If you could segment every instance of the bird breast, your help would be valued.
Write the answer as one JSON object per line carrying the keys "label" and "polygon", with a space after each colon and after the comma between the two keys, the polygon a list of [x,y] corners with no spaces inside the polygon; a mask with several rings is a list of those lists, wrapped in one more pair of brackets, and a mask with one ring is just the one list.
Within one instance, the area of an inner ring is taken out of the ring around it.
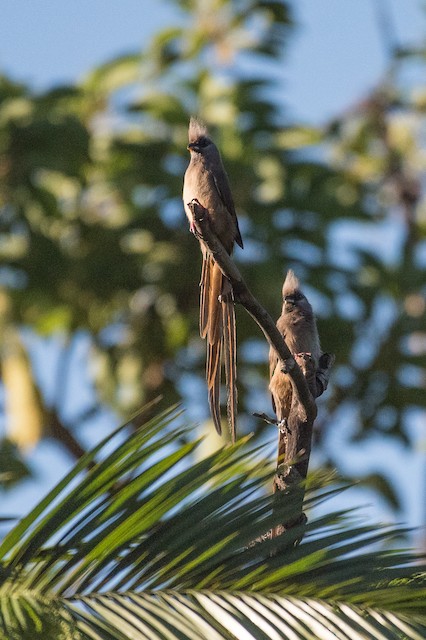
{"label": "bird breast", "polygon": [[183,197],[186,214],[190,222],[192,222],[192,213],[186,205],[195,198],[209,213],[210,221],[212,222],[214,231],[228,252],[232,250],[235,234],[235,224],[230,213],[224,204],[217,189],[213,175],[204,165],[202,162],[195,162],[191,161],[185,174],[183,192]]}

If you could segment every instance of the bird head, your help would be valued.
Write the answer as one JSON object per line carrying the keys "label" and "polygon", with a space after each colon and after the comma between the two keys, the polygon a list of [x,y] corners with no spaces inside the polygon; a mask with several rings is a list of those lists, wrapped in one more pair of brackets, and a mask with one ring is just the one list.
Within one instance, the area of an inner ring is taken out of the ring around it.
{"label": "bird head", "polygon": [[191,117],[189,125],[188,136],[189,142],[187,147],[191,154],[208,154],[211,150],[216,148],[213,142],[209,136],[208,130],[206,126],[202,121],[195,117]]}
{"label": "bird head", "polygon": [[302,314],[312,314],[312,308],[306,297],[300,289],[300,284],[298,279],[292,270],[289,270],[283,285],[282,294],[283,304],[283,308],[286,313],[291,313],[296,309],[302,312]]}

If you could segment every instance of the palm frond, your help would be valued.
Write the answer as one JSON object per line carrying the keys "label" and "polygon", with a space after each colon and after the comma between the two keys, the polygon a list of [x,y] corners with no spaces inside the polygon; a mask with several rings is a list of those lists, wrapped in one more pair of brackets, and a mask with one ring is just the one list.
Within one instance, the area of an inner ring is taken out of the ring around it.
{"label": "palm frond", "polygon": [[[112,640],[134,638],[322,638],[324,628],[336,629],[335,638],[356,638],[372,627],[385,638],[416,638],[425,625],[426,581],[423,561],[407,551],[390,550],[390,544],[402,531],[375,525],[355,525],[353,515],[346,511],[332,512],[286,531],[281,537],[253,542],[280,523],[292,521],[300,513],[298,489],[283,496],[270,496],[265,486],[270,483],[269,466],[261,450],[244,439],[196,462],[193,454],[200,441],[192,441],[176,407],[150,420],[135,418],[130,431],[125,424],[91,451],[31,512],[8,533],[0,546],[0,601],[3,629],[12,630],[8,637],[51,638],[42,631],[53,626],[48,611],[58,611],[55,637]],[[340,488],[311,482],[306,491],[305,508],[310,510]]]}
{"label": "palm frond", "polygon": [[109,625],[111,633],[118,629],[117,635],[111,635],[113,639],[130,638],[137,640],[173,640],[177,638],[184,640],[202,640],[206,638],[214,640],[232,639],[245,640],[331,640],[364,640],[368,638],[379,640],[423,640],[426,633],[426,622],[389,612],[363,608],[350,604],[319,599],[297,598],[241,592],[202,591],[190,592],[163,591],[159,593],[134,594],[115,593],[83,598],[73,602],[71,607],[82,628],[86,629],[90,638],[105,638],[89,632],[96,623]]}

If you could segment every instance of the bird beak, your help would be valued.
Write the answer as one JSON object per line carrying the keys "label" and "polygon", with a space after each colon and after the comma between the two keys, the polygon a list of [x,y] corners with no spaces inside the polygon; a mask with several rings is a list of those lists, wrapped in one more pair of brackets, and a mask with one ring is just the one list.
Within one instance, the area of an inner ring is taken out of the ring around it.
{"label": "bird beak", "polygon": [[198,147],[196,143],[189,143],[187,147],[188,150],[191,151],[193,150],[196,151],[198,150]]}

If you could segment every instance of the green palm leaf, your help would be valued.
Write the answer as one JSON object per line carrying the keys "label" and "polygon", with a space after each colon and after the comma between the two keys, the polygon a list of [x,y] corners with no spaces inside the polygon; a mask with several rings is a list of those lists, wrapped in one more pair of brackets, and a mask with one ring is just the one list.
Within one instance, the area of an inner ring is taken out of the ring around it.
{"label": "green palm leaf", "polygon": [[[0,600],[2,629],[5,638],[90,638],[102,640],[173,638],[420,638],[426,631],[426,582],[421,563],[408,552],[391,550],[391,541],[402,532],[375,526],[355,526],[348,512],[332,512],[261,543],[252,542],[279,523],[290,521],[298,514],[298,495],[270,496],[265,488],[270,480],[269,465],[261,450],[243,439],[232,447],[226,447],[203,459],[193,461],[197,445],[175,407],[150,420],[146,420],[143,413],[105,439],[64,478],[35,509],[11,530],[0,545]],[[338,489],[314,481],[306,493],[305,508],[310,510]],[[294,546],[303,535],[303,543]]]}
{"label": "green palm leaf", "polygon": [[118,629],[117,639],[122,637],[152,640],[181,638],[190,640],[207,638],[211,639],[236,638],[240,640],[276,640],[299,638],[309,640],[364,640],[371,637],[380,640],[403,638],[423,640],[426,632],[426,623],[387,611],[363,608],[339,602],[238,592],[233,593],[216,591],[181,592],[165,591],[158,594],[112,594],[83,598],[73,605],[73,612],[80,620],[81,628],[85,628],[90,638],[104,638],[92,630],[97,623],[109,624],[111,629]]}

